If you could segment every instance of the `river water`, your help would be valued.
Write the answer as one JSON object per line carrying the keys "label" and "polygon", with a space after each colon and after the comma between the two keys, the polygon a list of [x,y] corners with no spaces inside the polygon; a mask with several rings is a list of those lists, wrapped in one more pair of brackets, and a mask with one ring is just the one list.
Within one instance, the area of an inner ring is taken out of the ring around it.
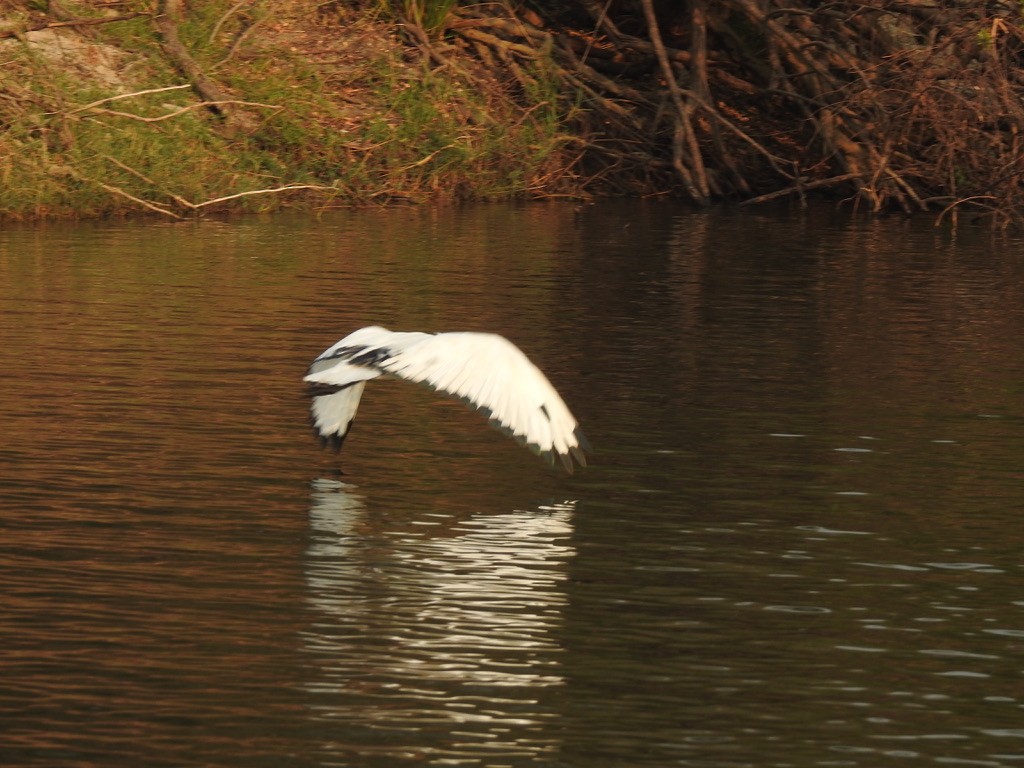
{"label": "river water", "polygon": [[[694,212],[661,203],[376,210],[180,224],[136,223],[7,229],[0,242],[0,766],[368,766],[758,766],[1024,765],[1024,259],[1021,241],[898,219],[849,218],[834,211]],[[579,418],[595,450],[589,468],[569,477],[516,446],[462,406],[402,382],[371,382],[343,454],[322,451],[309,431],[301,378],[312,357],[353,329],[373,323],[404,330],[490,330],[512,337],[544,369]]]}

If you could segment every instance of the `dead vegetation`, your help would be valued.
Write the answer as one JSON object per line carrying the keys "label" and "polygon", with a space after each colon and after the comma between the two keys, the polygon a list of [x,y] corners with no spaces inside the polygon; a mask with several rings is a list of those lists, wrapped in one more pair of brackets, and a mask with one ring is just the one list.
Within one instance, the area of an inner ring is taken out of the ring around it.
{"label": "dead vegetation", "polygon": [[941,217],[984,215],[997,228],[1019,223],[1024,217],[1021,136],[1024,126],[1023,32],[1020,3],[919,0],[820,3],[789,0],[690,0],[685,3],[650,0],[582,0],[535,5],[537,12],[489,4],[462,7],[449,22],[443,49],[406,19],[409,40],[442,64],[454,46],[475,55],[484,65],[522,82],[521,63],[548,56],[564,93],[578,96],[582,109],[574,132],[586,148],[580,167],[591,189],[610,189],[620,193],[680,194],[700,205],[728,197],[750,204],[789,195],[801,199],[812,191],[831,193],[866,211],[933,211]]}

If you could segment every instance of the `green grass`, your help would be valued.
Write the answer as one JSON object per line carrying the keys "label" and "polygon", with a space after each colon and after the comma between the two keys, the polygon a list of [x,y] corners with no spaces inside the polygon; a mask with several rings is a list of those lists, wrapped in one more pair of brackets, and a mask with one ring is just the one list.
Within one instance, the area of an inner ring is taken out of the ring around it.
{"label": "green grass", "polygon": [[[228,130],[221,118],[203,107],[149,123],[116,112],[154,119],[197,103],[191,88],[139,95],[82,109],[85,105],[116,95],[57,67],[19,44],[3,50],[12,98],[0,100],[0,215],[12,218],[116,215],[164,210],[187,216],[188,205],[243,192],[303,183],[328,188],[306,199],[357,202],[390,199],[510,198],[549,188],[570,160],[562,127],[575,106],[566,106],[540,62],[515,89],[482,84],[410,62],[399,46],[381,46],[378,52],[341,73],[319,71],[299,56],[264,46],[225,59],[237,32],[227,21],[212,35],[231,3],[192,3],[196,11],[180,34],[204,68],[221,61],[215,77],[239,99],[264,105],[244,108],[259,120],[258,130],[248,135]],[[121,48],[131,60],[132,91],[185,83],[163,57],[150,21],[134,20],[101,26],[98,40]],[[238,198],[224,208],[262,211],[295,201],[296,196],[269,195]],[[250,24],[263,12],[258,4],[248,9]],[[519,90],[515,102],[506,94]],[[355,102],[342,93],[358,94]]]}

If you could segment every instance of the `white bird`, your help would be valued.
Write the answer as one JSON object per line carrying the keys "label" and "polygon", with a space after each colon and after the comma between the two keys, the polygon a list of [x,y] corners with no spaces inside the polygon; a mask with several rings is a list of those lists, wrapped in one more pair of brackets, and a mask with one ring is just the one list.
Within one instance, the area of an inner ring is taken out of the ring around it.
{"label": "white bird", "polygon": [[490,423],[553,464],[556,455],[571,474],[574,460],[586,467],[583,450],[591,450],[577,422],[549,380],[512,342],[496,334],[464,332],[448,333],[393,332],[375,325],[357,330],[324,351],[313,362],[303,380],[309,384],[312,424],[324,443],[340,448],[350,428],[367,380],[388,375],[421,384],[454,397],[486,415]]}

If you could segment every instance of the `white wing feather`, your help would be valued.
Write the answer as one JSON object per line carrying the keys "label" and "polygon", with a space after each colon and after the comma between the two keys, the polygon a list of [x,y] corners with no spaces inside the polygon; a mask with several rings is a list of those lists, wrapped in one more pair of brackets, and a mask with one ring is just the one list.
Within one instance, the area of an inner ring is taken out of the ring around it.
{"label": "white wing feather", "polygon": [[311,404],[311,418],[316,429],[323,439],[331,442],[339,449],[352,423],[366,382],[360,381],[330,394],[313,396]]}
{"label": "white wing feather", "polygon": [[552,462],[557,455],[571,473],[572,457],[585,466],[583,450],[589,449],[577,422],[548,379],[514,344],[499,335],[480,333],[401,333],[374,326],[357,330],[328,349],[315,360],[304,380],[311,384],[313,422],[321,437],[341,445],[353,418],[366,380],[385,374],[415,382],[460,399],[486,415],[493,425]]}

